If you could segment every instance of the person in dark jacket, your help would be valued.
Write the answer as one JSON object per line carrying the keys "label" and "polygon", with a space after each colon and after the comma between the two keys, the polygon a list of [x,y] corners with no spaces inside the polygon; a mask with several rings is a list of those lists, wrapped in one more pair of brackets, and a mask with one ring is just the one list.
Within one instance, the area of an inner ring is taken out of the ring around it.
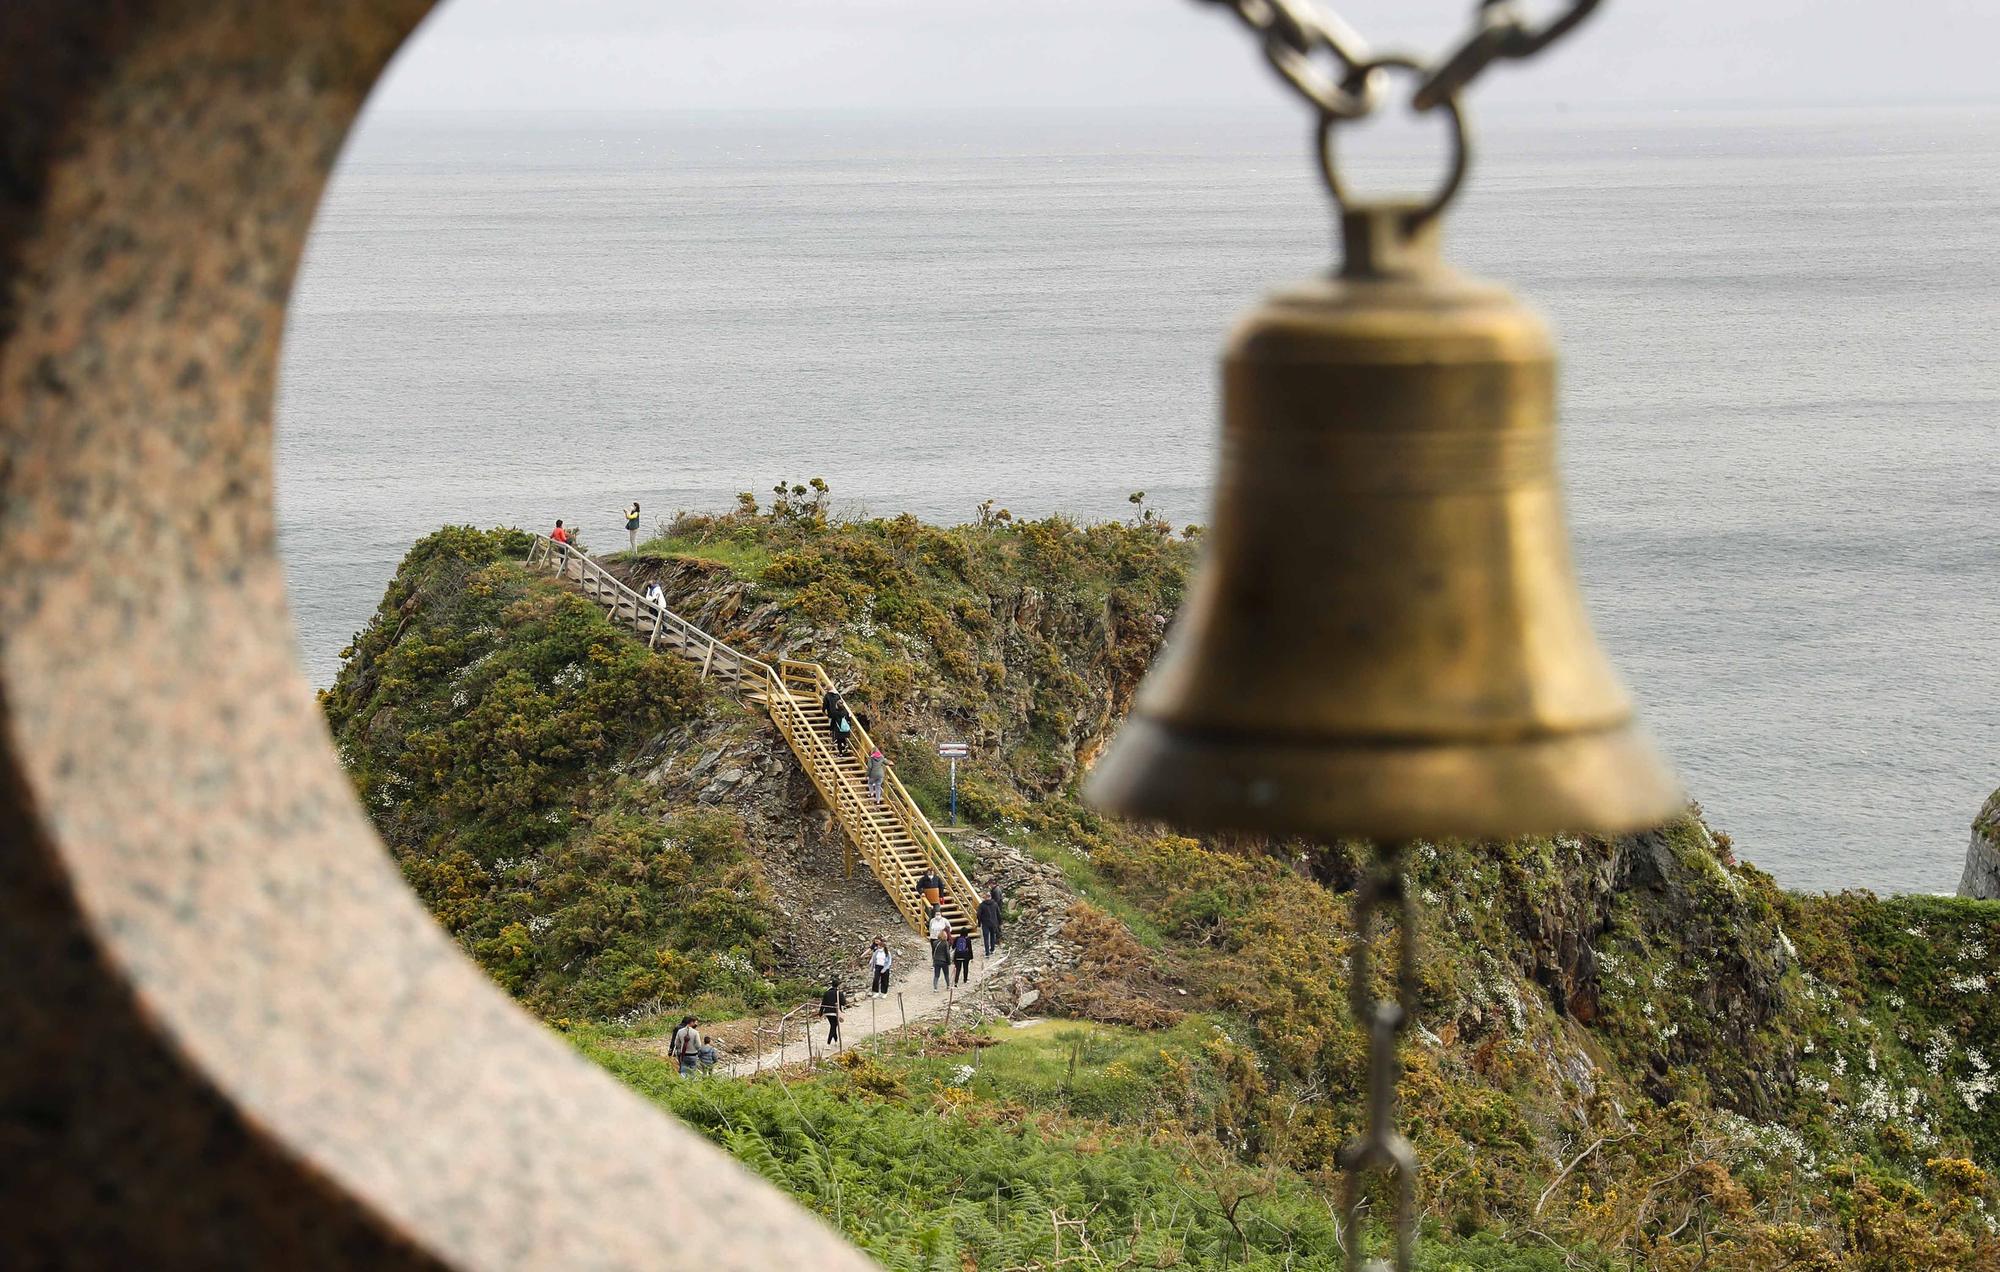
{"label": "person in dark jacket", "polygon": [[953,939],[952,946],[952,955],[955,968],[955,979],[953,983],[961,985],[967,981],[973,956],[973,947],[969,933],[959,931]]}
{"label": "person in dark jacket", "polygon": [[822,996],[819,1006],[819,1012],[827,1021],[829,1030],[826,1041],[829,1047],[840,1040],[839,1028],[842,1012],[848,1004],[848,997],[842,990],[840,977],[836,975],[831,978],[830,985]]}
{"label": "person in dark jacket", "polygon": [[949,986],[952,960],[952,939],[948,926],[944,935],[931,940],[933,959],[933,990],[937,989],[941,982]]}
{"label": "person in dark jacket", "polygon": [[836,744],[840,742],[840,723],[846,714],[846,706],[840,694],[830,687],[822,697],[822,707],[827,719],[830,740]]}
{"label": "person in dark jacket", "polygon": [[984,957],[990,957],[1000,941],[1000,930],[999,907],[990,896],[980,901],[976,915],[982,938]]}
{"label": "person in dark jacket", "polygon": [[916,889],[927,907],[937,907],[941,905],[944,883],[934,870],[928,868],[916,881]]}

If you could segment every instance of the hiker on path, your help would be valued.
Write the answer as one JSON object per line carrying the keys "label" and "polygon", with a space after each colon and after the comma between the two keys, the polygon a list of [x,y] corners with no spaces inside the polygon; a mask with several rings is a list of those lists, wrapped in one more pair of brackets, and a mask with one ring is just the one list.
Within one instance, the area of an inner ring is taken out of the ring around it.
{"label": "hiker on path", "polygon": [[1000,921],[998,904],[989,896],[980,900],[976,915],[983,942],[983,956],[990,958],[994,950],[1000,942]]}
{"label": "hiker on path", "polygon": [[949,923],[944,925],[943,936],[933,938],[931,942],[933,958],[933,991],[939,988],[941,980],[948,987],[950,983],[952,956]]}
{"label": "hiker on path", "polygon": [[557,519],[549,536],[552,543],[552,556],[555,572],[561,573],[567,561],[567,547],[571,540],[571,534],[565,529],[563,520]]}
{"label": "hiker on path", "polygon": [[666,607],[664,593],[660,584],[657,579],[648,584],[643,595],[646,602],[653,607],[656,613],[664,611]]}
{"label": "hiker on path", "polygon": [[853,722],[852,718],[843,707],[842,713],[835,723],[834,733],[839,749],[844,755],[852,750],[853,728]]}
{"label": "hiker on path", "polygon": [[884,938],[878,935],[872,943],[870,955],[870,964],[872,972],[871,987],[871,995],[876,998],[886,998],[888,991],[891,971],[893,964],[893,956]]}
{"label": "hiker on path", "polygon": [[968,933],[958,932],[952,940],[951,949],[956,974],[953,984],[964,985],[968,979],[973,955],[972,943]]}
{"label": "hiker on path", "polygon": [[702,1041],[696,1026],[698,1022],[695,1016],[687,1015],[672,1036],[670,1042],[670,1052],[677,1061],[679,1076],[685,1077],[695,1072],[700,1064]]}
{"label": "hiker on path", "polygon": [[846,713],[846,707],[839,692],[830,687],[823,696],[821,705],[826,716],[830,741],[837,744],[841,741],[840,732],[840,724]]}
{"label": "hiker on path", "polygon": [[636,556],[637,546],[637,538],[640,522],[640,504],[635,499],[624,512],[625,525],[631,553]]}
{"label": "hiker on path", "polygon": [[718,1048],[712,1036],[703,1035],[701,1045],[698,1052],[701,1070],[705,1072],[712,1072],[718,1062]]}
{"label": "hiker on path", "polygon": [[1004,916],[1002,888],[996,880],[989,880],[987,894],[994,907],[996,942],[1001,922]]}
{"label": "hiker on path", "polygon": [[869,797],[878,803],[882,802],[882,795],[886,771],[890,765],[880,748],[876,747],[869,752],[866,768]]}
{"label": "hiker on path", "polygon": [[841,989],[841,978],[837,974],[832,977],[828,988],[822,996],[819,1006],[819,1013],[828,1021],[827,1045],[831,1046],[839,1041],[839,1029],[842,1011],[848,1004],[848,999]]}
{"label": "hiker on path", "polygon": [[939,906],[931,906],[928,928],[930,938],[934,941],[944,938],[950,933],[950,921]]}
{"label": "hiker on path", "polygon": [[934,870],[927,868],[924,874],[919,877],[916,883],[917,890],[927,904],[934,908],[941,906],[944,883]]}

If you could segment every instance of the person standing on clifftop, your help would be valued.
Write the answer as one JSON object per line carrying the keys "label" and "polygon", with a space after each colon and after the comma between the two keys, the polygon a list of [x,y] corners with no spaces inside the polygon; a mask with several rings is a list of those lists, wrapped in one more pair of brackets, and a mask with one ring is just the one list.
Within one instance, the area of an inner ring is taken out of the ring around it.
{"label": "person standing on clifftop", "polygon": [[631,554],[636,556],[637,546],[637,538],[640,522],[640,504],[635,499],[624,512],[625,528],[628,534]]}

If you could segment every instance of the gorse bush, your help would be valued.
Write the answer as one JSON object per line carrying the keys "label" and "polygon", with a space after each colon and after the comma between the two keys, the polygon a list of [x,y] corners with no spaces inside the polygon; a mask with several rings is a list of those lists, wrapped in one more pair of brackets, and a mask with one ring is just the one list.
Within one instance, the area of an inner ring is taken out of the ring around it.
{"label": "gorse bush", "polygon": [[770,905],[734,815],[717,809],[675,809],[617,770],[667,732],[706,720],[713,707],[691,667],[651,653],[612,626],[594,604],[513,564],[528,546],[518,532],[447,528],[413,546],[369,628],[360,635],[322,705],[362,799],[418,895],[498,982],[543,1014],[612,1017],[706,993],[751,1004],[768,998]]}

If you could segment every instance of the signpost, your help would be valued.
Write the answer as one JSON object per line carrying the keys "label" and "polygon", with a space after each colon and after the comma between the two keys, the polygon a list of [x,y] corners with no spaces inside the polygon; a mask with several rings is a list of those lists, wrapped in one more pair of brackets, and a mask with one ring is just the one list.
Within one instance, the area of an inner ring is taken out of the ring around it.
{"label": "signpost", "polygon": [[956,827],[957,791],[956,775],[958,760],[969,756],[969,744],[962,742],[940,742],[937,749],[939,757],[950,760],[950,824]]}

